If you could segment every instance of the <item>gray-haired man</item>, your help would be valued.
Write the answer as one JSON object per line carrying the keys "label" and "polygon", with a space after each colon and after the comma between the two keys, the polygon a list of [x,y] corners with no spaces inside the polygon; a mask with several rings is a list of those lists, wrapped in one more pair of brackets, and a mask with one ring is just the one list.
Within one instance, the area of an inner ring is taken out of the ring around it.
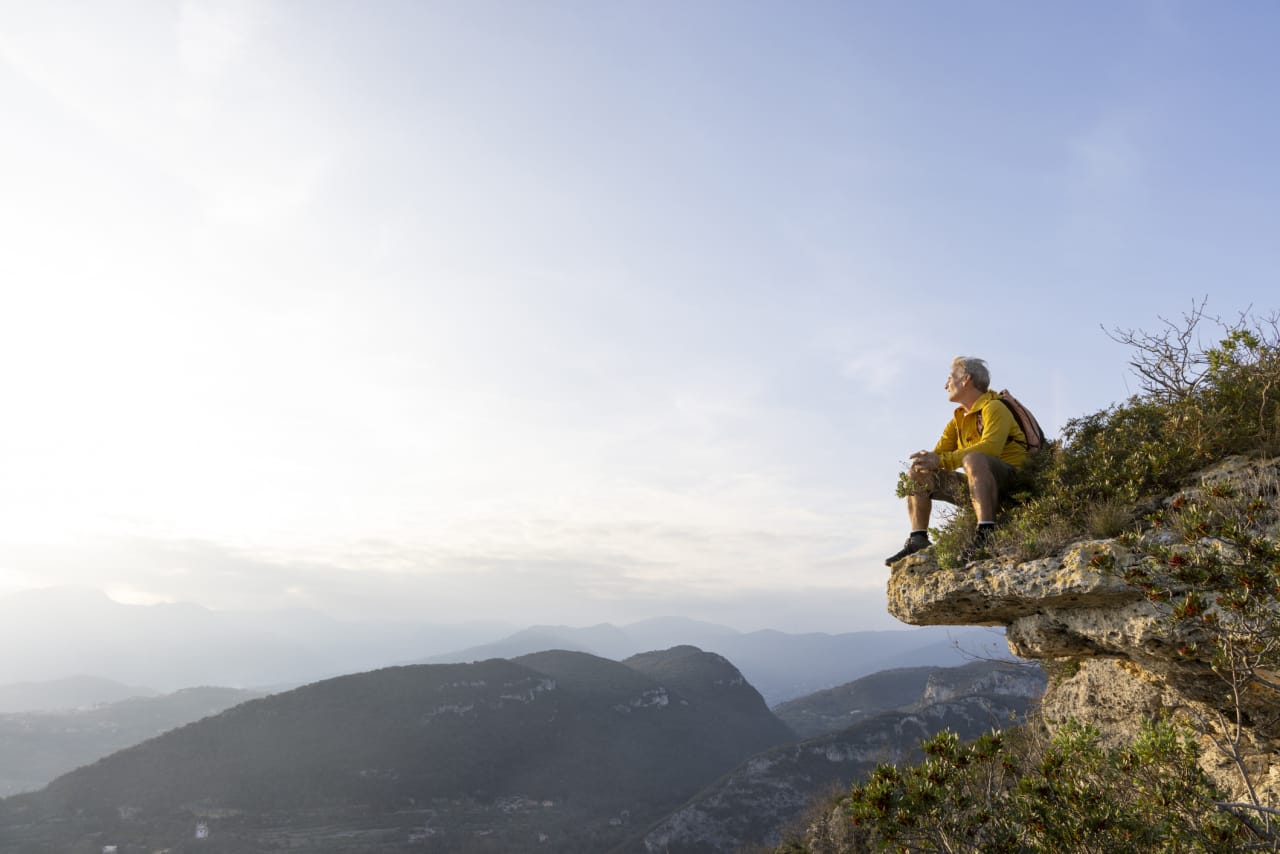
{"label": "gray-haired man", "polygon": [[929,546],[928,525],[934,499],[958,505],[961,484],[967,484],[978,524],[974,540],[960,556],[967,561],[981,554],[994,530],[1001,489],[1006,489],[1028,457],[1026,437],[1011,411],[989,387],[990,377],[986,364],[979,358],[957,357],[952,363],[945,385],[949,401],[959,404],[932,452],[922,450],[912,454],[908,476],[919,485],[917,491],[907,497],[907,507],[912,530],[902,549],[885,560],[887,566]]}

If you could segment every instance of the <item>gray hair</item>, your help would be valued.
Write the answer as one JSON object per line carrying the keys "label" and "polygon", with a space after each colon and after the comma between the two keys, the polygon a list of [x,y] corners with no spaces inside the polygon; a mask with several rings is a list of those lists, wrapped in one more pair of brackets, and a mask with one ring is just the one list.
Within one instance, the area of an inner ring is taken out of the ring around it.
{"label": "gray hair", "polygon": [[986,364],[981,358],[960,356],[953,359],[952,367],[960,367],[962,371],[970,377],[975,387],[981,392],[986,392],[990,385],[990,374]]}

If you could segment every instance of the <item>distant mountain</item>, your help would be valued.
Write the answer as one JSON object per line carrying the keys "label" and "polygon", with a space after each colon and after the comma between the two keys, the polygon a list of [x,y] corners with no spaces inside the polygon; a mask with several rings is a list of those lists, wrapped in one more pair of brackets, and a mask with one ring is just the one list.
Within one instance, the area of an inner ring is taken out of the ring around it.
{"label": "distant mountain", "polygon": [[0,656],[0,684],[53,679],[87,674],[123,683],[146,685],[162,691],[211,684],[239,687],[303,683],[471,645],[510,633],[511,626],[491,622],[441,625],[409,621],[341,621],[308,611],[220,612],[190,604],[128,605],[115,602],[99,591],[77,588],[51,588],[0,595],[0,649],[23,650],[23,654]]}
{"label": "distant mountain", "polygon": [[616,854],[731,854],[753,845],[776,846],[786,825],[806,809],[811,799],[833,788],[845,788],[881,763],[915,762],[920,758],[919,743],[946,728],[968,740],[986,731],[1008,725],[1012,717],[1021,718],[1043,691],[1045,681],[1038,668],[1010,667],[993,662],[977,662],[962,668],[940,669],[921,681],[919,671],[896,671],[882,680],[882,673],[826,693],[826,698],[804,698],[791,705],[826,709],[833,719],[840,716],[832,698],[841,695],[860,705],[880,687],[905,697],[914,685],[919,704],[902,710],[885,712],[861,720],[840,731],[769,750],[752,757],[645,832],[616,848]]}
{"label": "distant mountain", "polygon": [[628,624],[622,629],[630,639],[647,649],[656,649],[665,648],[672,645],[663,643],[666,638],[684,635],[706,638],[727,637],[741,634],[737,630],[709,622],[679,617],[668,616],[648,619]]}
{"label": "distant mountain", "polygon": [[954,666],[967,660],[966,655],[979,650],[988,655],[1010,656],[1001,632],[978,628],[933,627],[934,631],[919,630],[850,632],[836,635],[820,633],[789,635],[769,630],[750,633],[706,647],[737,663],[749,680],[759,687],[771,705],[846,682],[883,669],[919,665]]}
{"label": "distant mountain", "polygon": [[600,852],[667,813],[742,759],[783,741],[791,735],[737,670],[720,656],[678,648],[626,664],[571,651],[543,652],[515,661],[397,667],[333,679],[246,703],[171,732],[65,775],[40,792],[0,800],[0,851],[61,852],[118,844],[121,851],[176,847],[202,821],[211,829],[202,851],[248,851],[302,848],[308,851],[521,851]]}
{"label": "distant mountain", "polygon": [[644,653],[625,659],[625,665],[676,691],[679,695],[702,707],[716,725],[710,737],[721,742],[721,751],[726,757],[737,750],[743,735],[771,745],[794,740],[795,734],[769,710],[762,696],[733,664],[721,656],[686,645],[664,651]]}
{"label": "distant mountain", "polygon": [[1043,689],[1043,678],[1036,667],[1021,663],[981,660],[957,667],[921,667],[892,669],[878,672],[844,685],[802,697],[775,707],[774,713],[803,739],[843,731],[854,723],[890,710],[906,711],[968,695],[1027,697],[1029,689],[1037,693]]}
{"label": "distant mountain", "polygon": [[191,688],[161,697],[136,697],[88,709],[0,714],[0,797],[40,789],[58,776],[172,729],[222,711],[236,704],[262,696],[255,692],[223,688]]}
{"label": "distant mountain", "polygon": [[855,723],[891,710],[904,709],[920,702],[932,675],[942,668],[934,667],[913,667],[880,671],[841,686],[812,694],[778,705],[773,711],[801,738],[812,738],[844,730]]}
{"label": "distant mountain", "polygon": [[535,652],[547,650],[561,650],[585,652],[607,658],[620,658],[625,656],[608,655],[599,651],[602,644],[589,642],[580,635],[587,630],[565,630],[554,627],[537,626],[528,628],[496,641],[472,647],[460,652],[440,654],[425,660],[410,663],[463,663],[497,658],[512,659]]}
{"label": "distant mountain", "polygon": [[80,675],[53,680],[38,682],[22,682],[0,686],[0,714],[30,711],[53,711],[85,708],[135,697],[155,696],[158,692],[150,688],[125,685],[115,681],[97,677]]}
{"label": "distant mountain", "polygon": [[690,620],[666,618],[616,627],[607,624],[585,628],[561,626],[537,626],[509,636],[496,642],[431,657],[424,663],[451,663],[482,660],[491,657],[514,657],[548,648],[573,649],[619,660],[653,649],[686,644],[722,655],[736,665],[771,705],[839,684],[885,669],[912,666],[956,666],[966,660],[966,653],[1008,657],[1001,632],[978,628],[941,628],[856,632],[833,635],[824,633],[790,634],[768,629],[744,634],[726,627]]}
{"label": "distant mountain", "polygon": [[983,629],[939,627],[837,634],[790,634],[768,630],[746,633],[710,623],[675,617],[662,617],[619,626],[604,624],[586,627],[536,626],[514,633],[511,626],[488,622],[443,625],[404,620],[343,621],[305,610],[262,612],[220,612],[189,604],[123,605],[97,591],[73,588],[50,588],[0,596],[0,648],[25,650],[23,655],[0,657],[0,684],[60,678],[83,674],[163,691],[208,684],[247,688],[294,686],[334,676],[404,663],[452,663],[515,657],[547,649],[576,650],[619,661],[636,654],[686,644],[719,654],[735,663],[771,705],[891,667],[961,664],[955,644],[987,654],[1006,654],[1000,633]]}

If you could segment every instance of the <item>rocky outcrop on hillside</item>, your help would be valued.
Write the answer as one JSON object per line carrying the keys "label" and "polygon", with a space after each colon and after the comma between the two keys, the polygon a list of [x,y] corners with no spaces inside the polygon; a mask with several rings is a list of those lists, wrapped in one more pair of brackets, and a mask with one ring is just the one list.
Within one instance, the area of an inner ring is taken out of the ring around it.
{"label": "rocky outcrop on hillside", "polygon": [[[972,695],[1038,698],[1044,689],[1043,670],[1036,665],[1010,659],[977,659],[959,667],[917,667],[886,670],[776,706],[772,711],[803,740],[839,733],[860,722],[890,711],[916,711],[928,705],[951,701]],[[987,628],[986,633],[1002,644],[1002,634]]]}
{"label": "rocky outcrop on hillside", "polygon": [[[1059,663],[1066,677],[1051,683],[1041,704],[1045,721],[1051,728],[1070,718],[1096,725],[1112,744],[1128,741],[1143,723],[1162,713],[1211,723],[1222,713],[1233,719],[1235,710],[1225,682],[1213,673],[1208,660],[1179,653],[1200,638],[1192,631],[1173,629],[1164,607],[1152,603],[1118,576],[1139,558],[1113,539],[1078,542],[1057,555],[1021,563],[993,558],[956,569],[941,569],[929,549],[895,565],[888,584],[889,611],[900,620],[913,625],[968,625],[1005,626],[1008,645],[1017,656]],[[1247,726],[1243,737],[1251,745],[1253,778],[1263,797],[1280,794],[1280,694],[1257,686],[1240,698]],[[1243,792],[1238,770],[1205,738],[1202,764],[1219,785],[1237,796]],[[1230,462],[1205,474],[1205,480],[1229,479],[1245,469],[1240,462]],[[1099,568],[1113,562],[1112,572]]]}

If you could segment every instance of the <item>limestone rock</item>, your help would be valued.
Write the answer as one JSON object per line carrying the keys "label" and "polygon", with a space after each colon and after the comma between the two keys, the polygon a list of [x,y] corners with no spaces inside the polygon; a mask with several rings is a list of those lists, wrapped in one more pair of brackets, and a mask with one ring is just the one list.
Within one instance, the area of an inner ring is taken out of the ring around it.
{"label": "limestone rock", "polygon": [[[980,561],[958,569],[940,569],[930,549],[913,555],[894,566],[888,585],[889,611],[900,620],[913,625],[966,625],[1005,626],[1008,645],[1017,656],[1054,663],[1071,674],[1051,681],[1042,702],[1043,717],[1051,728],[1071,718],[1098,726],[1107,742],[1118,745],[1134,736],[1143,723],[1164,714],[1205,724],[1236,713],[1226,682],[1215,674],[1204,650],[1199,659],[1182,654],[1193,642],[1204,639],[1198,630],[1174,629],[1165,606],[1149,602],[1140,591],[1125,583],[1120,573],[1138,558],[1115,540],[1095,540],[1075,543],[1059,555],[1020,563],[1000,559]],[[1280,692],[1254,685],[1241,700],[1255,781],[1264,797],[1280,793]],[[1219,784],[1237,797],[1244,786],[1235,767],[1205,738],[1202,764]],[[1259,465],[1230,460],[1205,475],[1211,480],[1257,476]],[[1101,568],[1113,563],[1114,572]]]}
{"label": "limestone rock", "polygon": [[899,562],[893,570],[888,589],[888,610],[901,621],[915,625],[1010,625],[1014,620],[1049,610],[1107,607],[1140,601],[1143,595],[1114,576],[1103,573],[1092,562],[1096,555],[1110,554],[1120,566],[1132,559],[1126,549],[1113,541],[1090,541],[1071,546],[1063,554],[1010,566],[999,560],[980,561],[958,569],[940,569],[930,549]]}

